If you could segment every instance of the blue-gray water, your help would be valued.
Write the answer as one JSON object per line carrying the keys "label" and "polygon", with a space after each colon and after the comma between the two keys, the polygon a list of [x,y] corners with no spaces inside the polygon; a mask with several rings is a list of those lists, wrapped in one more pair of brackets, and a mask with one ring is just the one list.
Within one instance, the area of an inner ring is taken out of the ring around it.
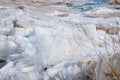
{"label": "blue-gray water", "polygon": [[86,11],[84,10],[89,10],[94,8],[102,6],[106,6],[111,5],[105,2],[107,1],[103,0],[88,0],[86,3],[80,6],[75,6],[72,8],[82,10]]}
{"label": "blue-gray water", "polygon": [[107,1],[103,0],[88,0],[88,2],[98,2],[103,3]]}

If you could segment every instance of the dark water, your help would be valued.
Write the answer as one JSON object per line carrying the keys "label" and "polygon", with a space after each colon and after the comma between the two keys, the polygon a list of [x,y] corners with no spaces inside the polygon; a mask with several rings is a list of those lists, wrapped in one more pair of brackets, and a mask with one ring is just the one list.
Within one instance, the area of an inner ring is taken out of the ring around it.
{"label": "dark water", "polygon": [[7,61],[3,59],[0,59],[0,69],[6,65],[7,63]]}
{"label": "dark water", "polygon": [[87,2],[80,6],[75,6],[72,8],[82,10],[84,11],[96,8],[96,7],[105,6],[111,5],[105,2],[107,1],[103,0],[88,0]]}

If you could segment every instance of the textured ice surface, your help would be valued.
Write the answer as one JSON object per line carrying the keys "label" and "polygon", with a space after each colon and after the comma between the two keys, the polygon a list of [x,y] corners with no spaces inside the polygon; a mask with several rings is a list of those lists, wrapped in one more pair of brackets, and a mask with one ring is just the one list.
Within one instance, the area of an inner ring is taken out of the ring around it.
{"label": "textured ice surface", "polygon": [[[37,73],[39,76],[42,71],[41,71],[45,66],[50,65],[61,62],[62,61],[78,59],[94,48],[92,44],[89,39],[90,39],[94,40],[96,33],[95,35],[96,30],[96,26],[92,24],[83,25],[80,27],[75,26],[75,24],[71,25],[69,23],[65,23],[63,18],[57,18],[57,16],[53,17],[55,16],[47,14],[42,14],[37,12],[29,11],[31,10],[25,11],[24,11],[17,9],[9,8],[11,9],[0,10],[1,21],[0,22],[2,23],[0,26],[1,27],[0,34],[0,46],[1,44],[0,51],[0,57],[5,59],[7,60],[7,64],[1,69],[0,68],[1,75],[0,79],[5,79],[6,76],[12,78],[16,80],[21,80],[21,76],[23,80],[37,80],[38,78]],[[43,79],[46,76],[42,76]],[[38,74],[38,73],[40,69],[40,73]],[[92,30],[89,32],[87,31]],[[44,75],[43,72],[42,75]],[[91,27],[88,26],[90,25]]]}
{"label": "textured ice surface", "polygon": [[[11,56],[12,53],[14,57],[14,54],[20,55],[25,55],[29,57],[34,57],[34,56],[41,60],[38,61],[42,61],[46,63],[52,62],[56,62],[60,61],[64,59],[74,59],[83,54],[89,51],[89,49],[91,49],[93,48],[89,46],[92,46],[91,42],[90,42],[88,37],[90,34],[90,38],[93,39],[95,38],[95,30],[96,26],[95,25],[91,25],[91,27],[87,27],[90,25],[84,25],[81,27],[73,27],[70,25],[63,22],[61,22],[55,17],[52,18],[54,19],[50,21],[49,20],[52,16],[46,15],[39,13],[34,13],[31,11],[24,12],[20,10],[16,9],[4,9],[6,10],[1,10],[1,15],[0,15],[2,20],[1,21],[2,25],[1,26],[1,32],[0,30],[1,36],[0,35],[1,43],[1,57],[7,58],[7,57]],[[9,23],[6,23],[6,20],[9,20]],[[91,32],[88,33],[88,32],[90,28]],[[8,16],[3,16],[6,14]],[[44,18],[44,17],[47,17],[48,19]],[[16,21],[16,22],[13,21],[17,20]],[[81,47],[78,46],[82,45],[81,46]],[[85,48],[89,47],[88,48],[88,49]],[[40,15],[45,15],[43,16]],[[12,13],[9,13],[10,12]],[[5,28],[6,27],[8,28]]]}
{"label": "textured ice surface", "polygon": [[[67,9],[60,6],[55,7],[57,6],[51,5],[53,6],[47,6],[42,7],[43,9],[39,6],[38,6],[40,10],[33,10],[31,9],[35,9],[30,7],[26,10],[24,10],[16,8],[9,7],[4,9],[0,7],[0,58],[7,60],[7,64],[3,67],[0,70],[0,80],[5,80],[6,78],[9,80],[50,80],[50,76],[51,77],[55,80],[59,80],[60,76],[63,80],[80,80],[78,79],[84,80],[84,75],[78,75],[82,72],[81,67],[87,69],[88,69],[88,65],[87,67],[85,62],[88,61],[92,58],[96,59],[99,53],[99,51],[104,54],[105,52],[106,54],[104,42],[105,40],[107,43],[107,47],[109,52],[112,53],[113,51],[111,41],[112,43],[112,39],[119,40],[117,33],[116,35],[109,36],[110,33],[106,34],[107,30],[112,32],[114,33],[113,27],[119,28],[119,18],[110,18],[106,19],[100,18],[91,18],[82,16],[80,12],[75,12],[69,9],[68,7]],[[105,9],[110,12],[113,10],[109,9]],[[97,11],[92,12],[97,14]],[[118,43],[116,46],[120,46]],[[102,8],[101,12],[104,11]],[[93,76],[92,74],[91,77]],[[81,76],[83,77],[78,77]]]}

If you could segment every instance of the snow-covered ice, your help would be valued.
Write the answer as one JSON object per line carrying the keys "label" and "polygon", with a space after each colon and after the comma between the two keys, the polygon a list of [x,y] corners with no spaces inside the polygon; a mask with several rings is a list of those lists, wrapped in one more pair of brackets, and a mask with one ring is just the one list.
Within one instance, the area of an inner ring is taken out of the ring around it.
{"label": "snow-covered ice", "polygon": [[[119,48],[120,44],[119,45],[120,35],[120,27],[119,22],[120,19],[117,14],[117,17],[109,17],[105,18],[100,16],[103,14],[114,13],[119,12],[119,10],[108,8],[110,7],[104,7],[98,8],[88,11],[82,12],[78,10],[73,10],[72,8],[68,7],[64,4],[62,4],[64,2],[69,2],[69,0],[58,0],[56,1],[62,3],[61,4],[61,5],[49,5],[53,2],[46,6],[34,5],[33,3],[29,4],[23,3],[27,6],[21,6],[26,8],[25,10],[21,9],[23,8],[17,7],[15,3],[12,3],[15,5],[8,5],[8,7],[0,6],[0,59],[6,60],[7,61],[4,65],[4,66],[0,63],[1,68],[0,69],[0,80],[51,80],[51,78],[54,80],[84,80],[86,79],[85,74],[81,74],[84,72],[85,73],[90,73],[90,77],[93,77],[94,75],[91,70],[95,67],[95,60],[99,62],[98,57],[102,55],[107,55],[108,51],[111,55],[110,57],[114,55],[114,50],[116,50],[116,54],[120,52],[118,48]],[[97,15],[97,17],[93,18],[89,17],[92,15]],[[37,2],[41,4],[39,0],[35,2]],[[115,49],[113,49],[113,46],[115,46]],[[97,70],[98,66],[96,69]]]}

